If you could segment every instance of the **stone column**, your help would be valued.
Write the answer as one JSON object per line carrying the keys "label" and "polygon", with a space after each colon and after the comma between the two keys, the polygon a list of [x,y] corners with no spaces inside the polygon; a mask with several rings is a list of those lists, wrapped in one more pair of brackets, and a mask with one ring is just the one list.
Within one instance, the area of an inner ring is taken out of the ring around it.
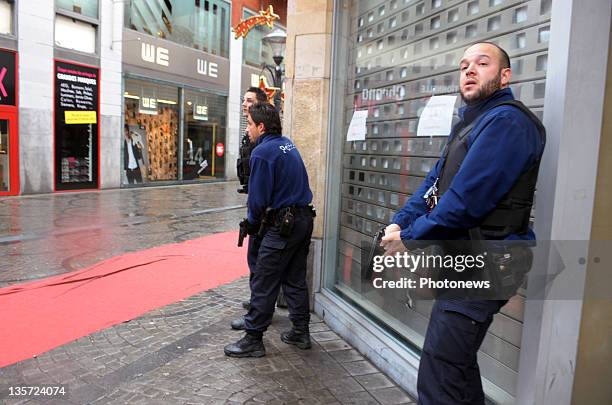
{"label": "stone column", "polygon": [[307,1],[289,0],[287,6],[287,39],[285,61],[286,76],[285,81],[284,134],[290,137],[298,148],[304,160],[309,176],[310,184],[313,194],[313,202],[317,210],[308,268],[309,272],[308,277],[311,294],[319,290],[321,273],[321,253],[325,207],[327,150],[329,111],[329,99],[331,63],[333,0],[317,0]]}
{"label": "stone column", "polygon": [[53,128],[53,115],[54,101],[53,97],[54,17],[54,2],[50,0],[43,0],[34,2],[19,2],[17,9],[19,52],[19,142],[21,194],[52,192],[54,183]]}
{"label": "stone column", "polygon": [[289,0],[287,7],[287,41],[285,62],[286,74],[286,90],[284,112],[284,122],[285,134],[291,137],[298,148],[306,164],[314,197],[313,202],[318,210],[313,237],[320,239],[323,233],[323,226],[326,177],[328,110],[332,38],[332,22],[333,0],[320,0],[306,1]]}
{"label": "stone column", "polygon": [[122,170],[122,160],[121,150],[123,139],[123,123],[122,116],[123,112],[122,81],[122,38],[124,1],[116,1],[110,2],[100,2],[100,68],[101,72],[100,95],[100,140],[99,144],[100,152],[100,188],[116,188],[120,186]]}

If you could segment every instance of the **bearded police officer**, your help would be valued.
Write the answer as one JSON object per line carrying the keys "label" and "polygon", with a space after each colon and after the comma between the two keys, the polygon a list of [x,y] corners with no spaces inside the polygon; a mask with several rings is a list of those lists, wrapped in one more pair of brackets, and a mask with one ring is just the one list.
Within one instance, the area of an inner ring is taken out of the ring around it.
{"label": "bearded police officer", "polygon": [[[391,241],[400,239],[409,247],[413,240],[439,240],[470,239],[475,228],[483,239],[515,239],[532,240],[536,237],[528,225],[539,165],[545,142],[545,132],[539,120],[519,102],[515,101],[509,86],[511,75],[510,62],[507,53],[496,44],[484,42],[466,48],[460,63],[460,89],[462,98],[467,105],[459,110],[460,122],[454,126],[442,156],[418,189],[393,219],[393,223],[386,228],[382,245],[390,245]],[[484,404],[484,397],[477,360],[477,353],[494,316],[507,301],[503,299],[462,300],[454,298],[434,302],[420,362],[417,386],[419,404]]]}
{"label": "bearded police officer", "polygon": [[262,357],[265,353],[262,337],[272,319],[276,298],[282,284],[289,311],[289,317],[294,327],[281,335],[281,341],[295,345],[302,349],[309,349],[311,345],[309,330],[309,298],[306,280],[306,262],[312,233],[314,211],[310,205],[312,196],[304,163],[294,144],[287,138],[281,135],[282,130],[279,115],[271,104],[257,104],[250,107],[247,119],[247,130],[250,140],[255,146],[251,153],[247,219],[242,224],[249,235],[249,244],[252,240],[257,248],[249,249],[248,262],[254,264],[250,281],[251,295],[250,308],[244,319],[245,336],[233,344],[227,345],[224,349],[226,355],[234,357]]}

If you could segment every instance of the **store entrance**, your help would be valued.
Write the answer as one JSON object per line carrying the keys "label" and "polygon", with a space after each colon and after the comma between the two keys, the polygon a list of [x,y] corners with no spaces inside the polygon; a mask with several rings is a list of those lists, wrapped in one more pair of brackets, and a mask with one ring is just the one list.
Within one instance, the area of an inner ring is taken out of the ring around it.
{"label": "store entrance", "polygon": [[4,112],[0,111],[0,196],[15,195],[19,194],[19,175],[18,152],[17,119],[15,112]]}
{"label": "store entrance", "polygon": [[186,123],[187,131],[183,146],[183,180],[208,179],[215,178],[216,168],[216,162],[215,149],[217,133],[217,124],[212,124],[203,122],[194,121]]}

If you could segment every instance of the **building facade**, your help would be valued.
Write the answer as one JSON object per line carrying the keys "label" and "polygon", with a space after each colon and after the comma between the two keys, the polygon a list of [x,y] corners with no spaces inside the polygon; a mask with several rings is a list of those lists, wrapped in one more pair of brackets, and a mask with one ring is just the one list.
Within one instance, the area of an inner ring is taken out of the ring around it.
{"label": "building facade", "polygon": [[[533,227],[540,241],[548,241],[558,251],[566,269],[558,274],[552,265],[540,270],[551,280],[544,295],[531,281],[497,314],[478,355],[486,395],[491,402],[504,404],[605,403],[612,399],[606,362],[612,358],[606,339],[612,317],[609,307],[611,297],[595,287],[608,277],[601,267],[604,241],[612,236],[611,217],[604,207],[612,206],[608,189],[609,120],[605,113],[610,107],[610,2],[606,0],[585,3],[571,0],[394,0],[324,1],[307,2],[288,1],[287,88],[285,127],[305,156],[319,214],[315,229],[314,255],[315,311],[338,332],[415,396],[418,365],[432,301],[418,299],[410,309],[404,290],[377,289],[362,276],[362,242],[370,242],[375,231],[387,224],[429,171],[445,143],[446,136],[419,136],[417,123],[431,95],[458,95],[458,62],[466,46],[477,41],[494,41],[507,50],[512,60],[514,94],[542,118],[548,132],[548,143],[540,171]],[[368,111],[364,140],[347,140],[350,123],[355,110]]]}
{"label": "building facade", "polygon": [[279,15],[278,26],[283,28],[286,15],[285,2],[206,0],[190,2],[170,0],[125,0],[47,0],[32,2],[1,0],[0,5],[0,61],[2,65],[0,99],[0,195],[11,195],[186,183],[236,179],[235,165],[241,133],[241,100],[243,90],[258,80],[263,71],[261,65],[270,58],[270,52],[260,41],[270,28],[255,27],[248,39],[234,40],[232,26],[272,4]]}

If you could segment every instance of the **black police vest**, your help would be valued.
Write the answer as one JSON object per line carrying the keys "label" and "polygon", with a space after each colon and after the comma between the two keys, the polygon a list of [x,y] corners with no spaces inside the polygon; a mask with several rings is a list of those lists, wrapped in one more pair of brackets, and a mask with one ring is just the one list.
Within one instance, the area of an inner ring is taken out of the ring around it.
{"label": "black police vest", "polygon": [[[529,221],[538,174],[540,159],[538,159],[529,169],[523,172],[507,194],[500,200],[496,206],[483,220],[479,226],[482,236],[486,239],[502,239],[511,234],[525,234],[528,230]],[[455,128],[456,134],[447,144],[442,154],[444,160],[438,180],[438,189],[440,197],[447,191],[454,177],[458,171],[468,151],[468,135],[480,119],[476,118],[469,126]],[[491,108],[495,108],[504,105],[510,105],[516,107],[528,116],[537,126],[543,146],[546,141],[546,130],[538,118],[521,102],[517,100],[500,102]]]}

